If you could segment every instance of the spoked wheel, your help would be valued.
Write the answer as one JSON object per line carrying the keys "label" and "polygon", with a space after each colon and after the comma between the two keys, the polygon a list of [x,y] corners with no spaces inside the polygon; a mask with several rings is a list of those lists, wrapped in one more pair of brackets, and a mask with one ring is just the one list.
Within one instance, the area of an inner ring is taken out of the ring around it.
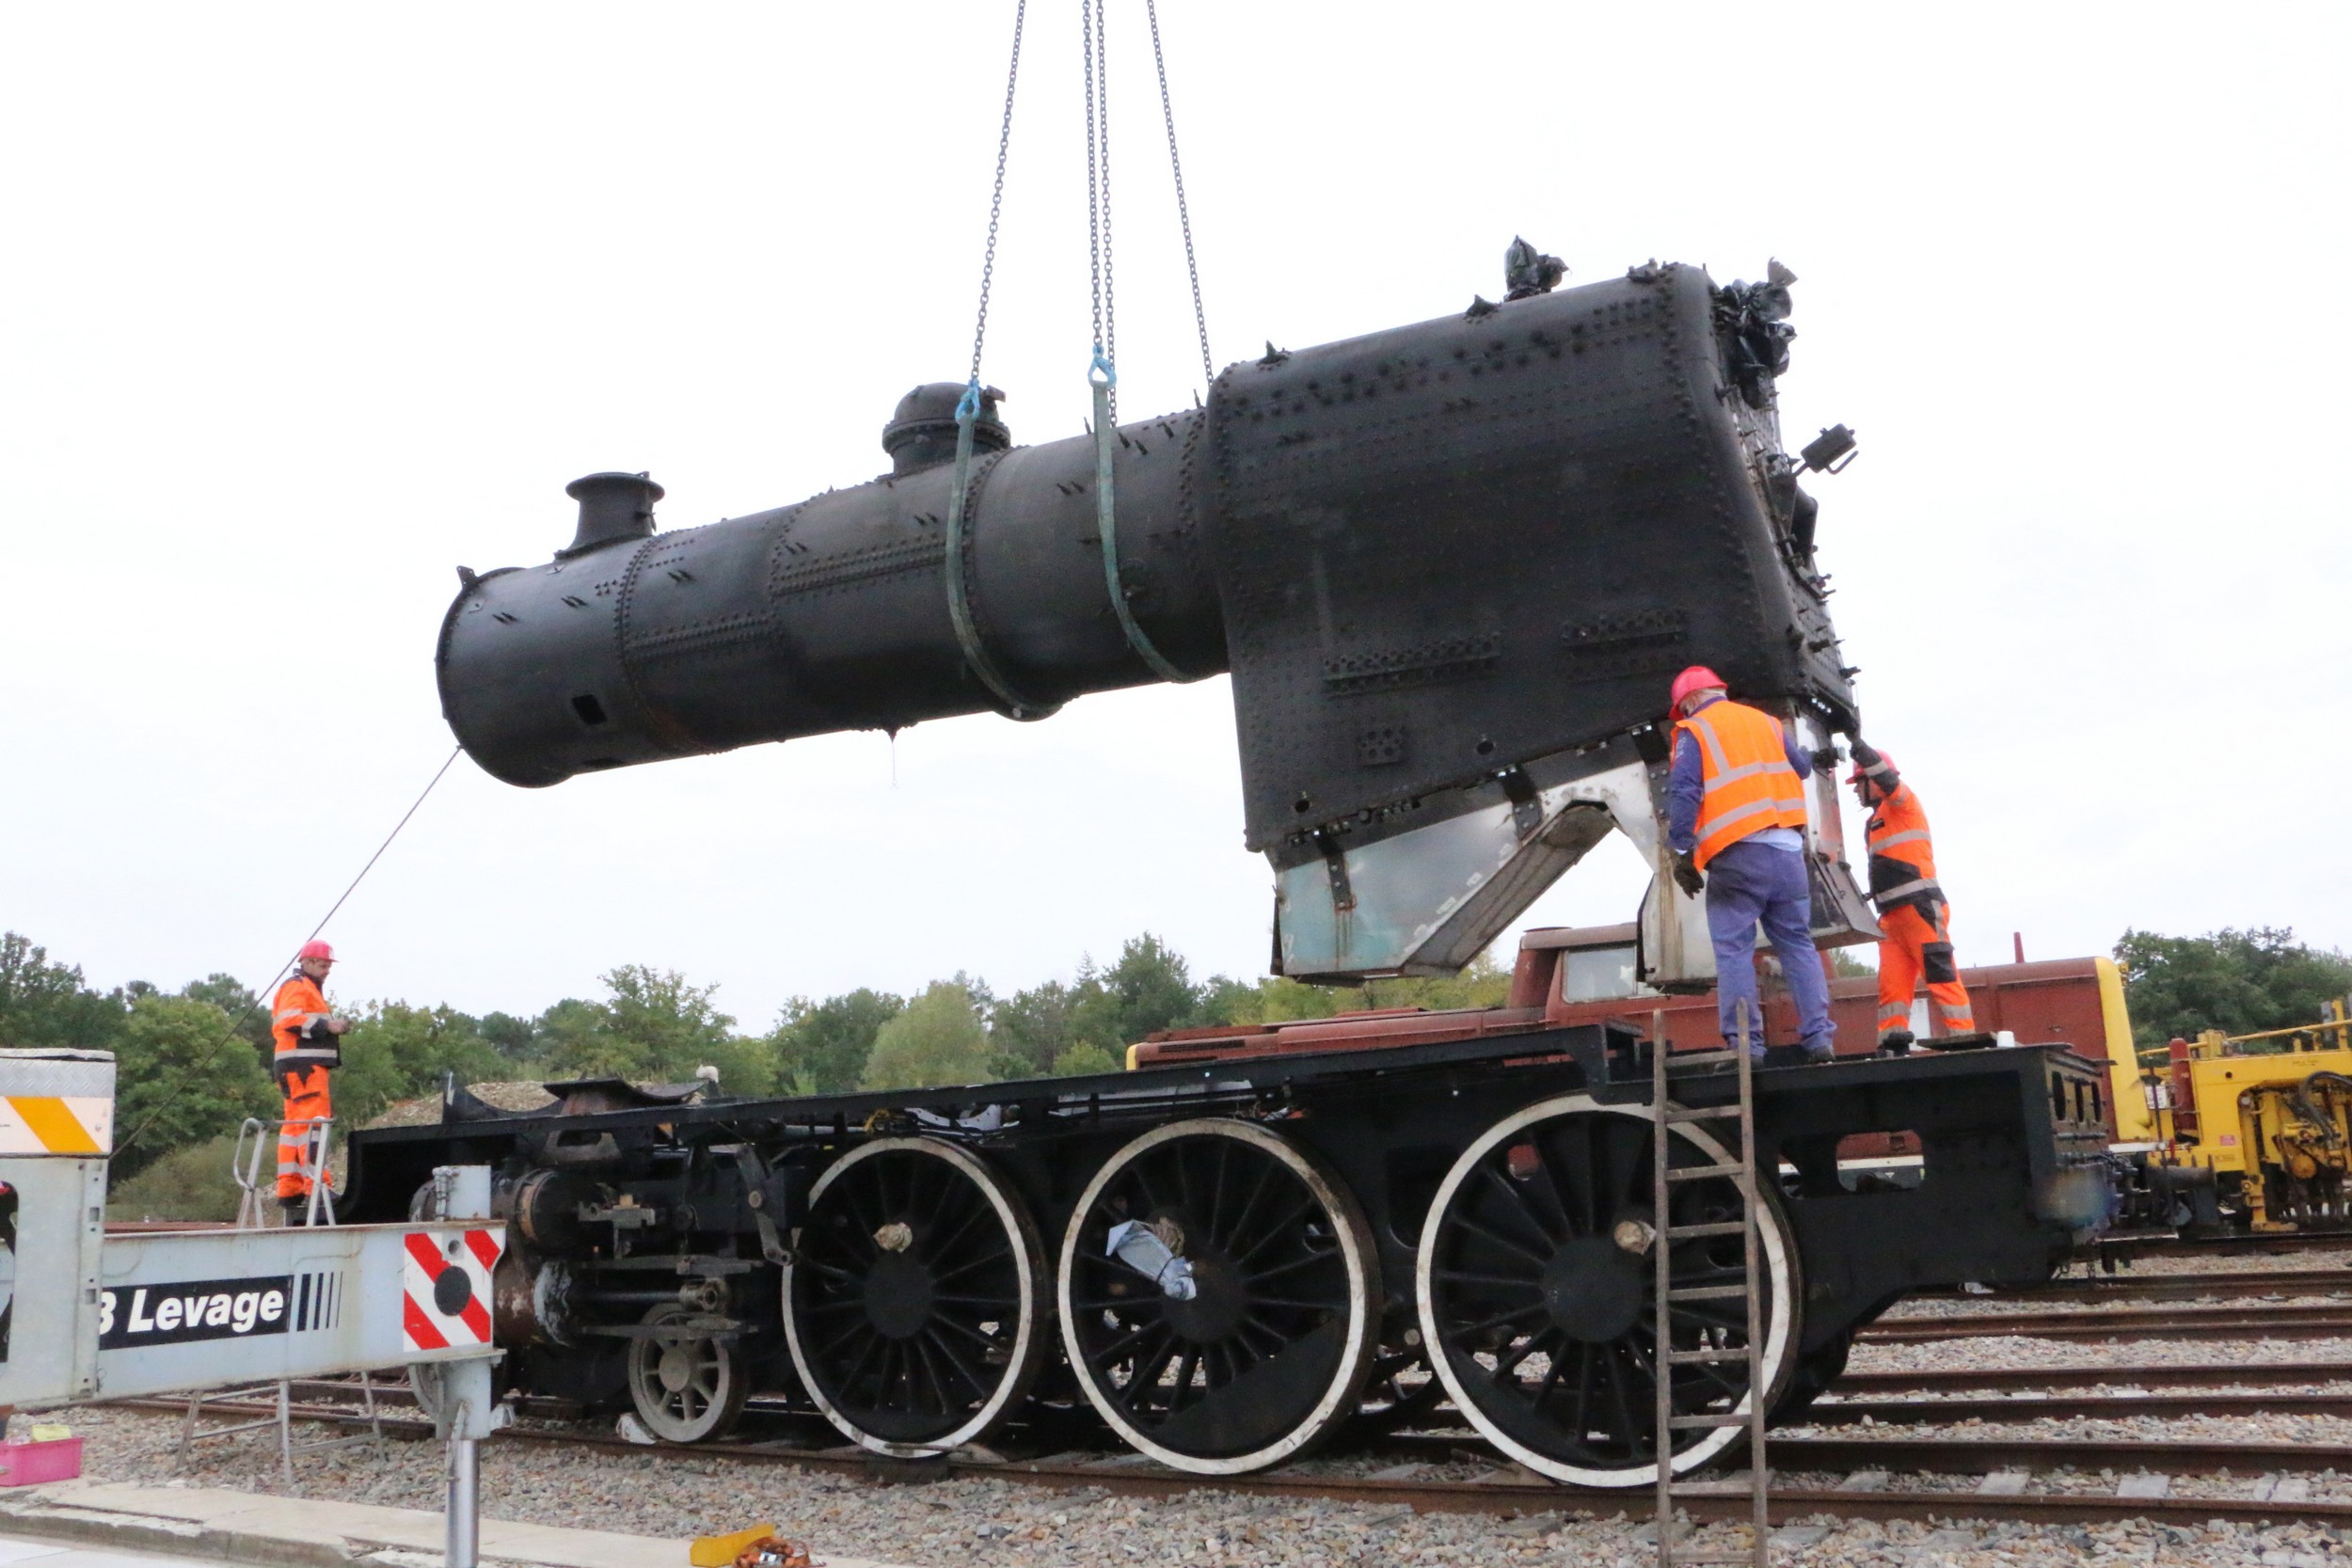
{"label": "spoked wheel", "polygon": [[703,1327],[709,1315],[681,1303],[652,1307],[643,1322],[654,1333],[629,1340],[627,1365],[628,1384],[636,1414],[650,1433],[666,1441],[687,1445],[723,1435],[739,1418],[749,1389],[748,1372],[739,1342]]}
{"label": "spoked wheel", "polygon": [[1042,1253],[1025,1202],[981,1159],[956,1145],[920,1137],[881,1139],[862,1145],[826,1169],[816,1183],[783,1291],[785,1325],[791,1356],[805,1386],[830,1422],[863,1448],[899,1457],[920,1457],[977,1439],[1020,1403],[1037,1371],[1048,1335],[1041,1315]]}
{"label": "spoked wheel", "polygon": [[[1065,1349],[1082,1391],[1107,1423],[1134,1448],[1175,1468],[1223,1476],[1262,1468],[1301,1452],[1353,1413],[1373,1350],[1376,1266],[1370,1232],[1354,1199],[1322,1162],[1267,1129],[1244,1121],[1209,1117],[1168,1124],[1136,1137],[1107,1163],[1086,1188],[1064,1237],[1057,1277]],[[1196,1293],[1186,1300],[1109,1251],[1111,1229],[1128,1220],[1142,1222],[1188,1269]]]}
{"label": "spoked wheel", "polygon": [[[1499,1123],[1465,1150],[1441,1185],[1422,1227],[1416,1288],[1423,1335],[1437,1370],[1462,1414],[1503,1451],[1555,1480],[1595,1487],[1635,1487],[1656,1481],[1655,1287],[1652,1120],[1645,1107],[1608,1107],[1583,1095],[1535,1103]],[[1767,1190],[1758,1220],[1767,1409],[1786,1386],[1797,1357],[1797,1255],[1775,1195]],[[1675,1415],[1745,1413],[1751,1394],[1744,1356],[1672,1368],[1672,1404]],[[1740,1352],[1747,1342],[1743,1298],[1670,1302],[1675,1348]],[[1735,1235],[1677,1241],[1672,1251],[1674,1291],[1740,1284],[1744,1241]],[[1709,1177],[1675,1183],[1668,1223],[1677,1227],[1738,1220],[1741,1207],[1732,1180]],[[1672,1434],[1671,1470],[1684,1474],[1740,1440],[1741,1427],[1698,1427]],[[1694,1125],[1672,1128],[1671,1166],[1728,1163],[1731,1153]]]}

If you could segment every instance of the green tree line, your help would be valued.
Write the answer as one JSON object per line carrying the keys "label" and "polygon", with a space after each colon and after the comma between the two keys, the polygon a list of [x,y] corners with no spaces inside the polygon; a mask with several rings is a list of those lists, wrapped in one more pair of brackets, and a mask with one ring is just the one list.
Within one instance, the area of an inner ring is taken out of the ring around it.
{"label": "green tree line", "polygon": [[[754,1096],[913,1087],[1117,1070],[1127,1045],[1161,1030],[1279,1022],[1371,1007],[1498,1006],[1507,996],[1508,974],[1486,957],[1456,977],[1377,981],[1357,988],[1315,987],[1282,978],[1195,977],[1186,959],[1149,932],[1123,942],[1115,961],[1000,996],[983,980],[961,973],[906,996],[865,988],[820,999],[794,997],[765,1033],[747,1032],[715,1004],[717,986],[693,984],[676,972],[626,964],[603,974],[601,997],[564,999],[531,1016],[384,1000],[337,1004],[356,1019],[334,1090],[342,1125],[361,1126],[397,1100],[437,1093],[446,1073],[464,1083],[617,1076],[643,1082],[686,1082],[709,1066],[727,1094]],[[142,981],[103,991],[24,935],[0,935],[0,1047],[103,1047],[119,1058],[117,1182],[194,1149],[226,1172],[225,1140],[246,1117],[272,1119],[280,1103],[264,1066],[269,1047],[265,1001],[231,975],[217,973],[170,991]],[[2290,929],[2250,928],[2184,938],[2128,930],[2114,949],[2141,1045],[2214,1027],[2236,1034],[2313,1022],[2325,1001],[2352,992],[2352,958],[2297,942]]]}

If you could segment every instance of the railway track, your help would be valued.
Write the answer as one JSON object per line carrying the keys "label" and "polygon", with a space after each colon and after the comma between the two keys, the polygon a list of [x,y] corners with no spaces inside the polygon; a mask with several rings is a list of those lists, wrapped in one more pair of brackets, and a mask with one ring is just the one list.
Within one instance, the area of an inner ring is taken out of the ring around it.
{"label": "railway track", "polygon": [[1995,1289],[1983,1294],[1951,1291],[1921,1292],[1912,1300],[2129,1302],[2258,1299],[2287,1295],[2342,1294],[2352,1291],[2352,1269],[2222,1271],[2193,1274],[2100,1276],[2090,1279],[2063,1278],[2037,1286]]}
{"label": "railway track", "polygon": [[[2314,1476],[2352,1473],[2352,1446],[2295,1442],[2082,1439],[1999,1430],[2036,1420],[2301,1415],[2352,1419],[2352,1360],[1975,1369],[1850,1374],[1803,1418],[1811,1431],[1774,1437],[1771,1513],[1776,1523],[1821,1513],[1852,1519],[2091,1524],[2130,1518],[2198,1527],[2214,1520],[2352,1528],[2352,1502],[2311,1497]],[[2022,1336],[2083,1340],[2352,1337],[2352,1302],[2291,1306],[2275,1298],[2352,1291],[2352,1269],[2202,1272],[2117,1280],[2070,1280],[1991,1299],[2026,1307],[1881,1321],[1860,1337],[1883,1344]],[[1333,1473],[1322,1462],[1216,1480],[1213,1486],[1275,1507],[1293,1499],[1531,1518],[1645,1512],[1645,1495],[1565,1487],[1501,1459],[1468,1432],[1385,1433],[1359,1449],[1395,1462],[1364,1473]],[[677,1449],[704,1460],[791,1466],[894,1484],[964,1477],[1145,1496],[1190,1494],[1204,1482],[1132,1452],[1048,1448],[1030,1428],[1030,1453],[970,1447],[942,1460],[895,1460],[847,1445],[811,1418],[755,1401],[750,1438]],[[551,1402],[525,1402],[526,1424],[501,1432],[498,1441],[641,1453],[642,1446],[604,1433],[537,1423],[578,1414]],[[352,1427],[364,1425],[342,1385],[303,1384],[297,1418]],[[1690,1515],[1702,1522],[1745,1518],[1745,1481],[1729,1477],[1688,1498]],[[1864,1423],[1883,1427],[1976,1425],[1963,1433],[1847,1435]],[[389,1437],[424,1438],[430,1426],[410,1415],[382,1418]],[[2098,1312],[2031,1310],[2044,1300],[2098,1303]],[[208,1404],[220,1414],[271,1415],[268,1405]],[[410,1405],[405,1387],[378,1390],[379,1405]],[[134,1407],[179,1414],[178,1402],[134,1402]],[[2217,1299],[2231,1306],[2162,1305]]]}
{"label": "railway track", "polygon": [[2157,1387],[2180,1389],[2227,1389],[2352,1382],[2352,1360],[2249,1363],[2218,1362],[2066,1367],[1942,1368],[1902,1372],[1846,1372],[1833,1389],[1839,1398],[1915,1392],[1977,1392],[2005,1389],[2044,1389],[2122,1387]]}
{"label": "railway track", "polygon": [[[2296,1415],[2352,1418],[2352,1387],[2338,1393],[2238,1387],[2227,1374],[2243,1369],[2221,1366],[2200,1370],[2196,1380],[2176,1380],[2174,1393],[2092,1393],[2065,1398],[2011,1396],[1975,1400],[1949,1396],[1899,1401],[1883,1395],[1918,1389],[1921,1378],[1846,1378],[1833,1394],[1806,1410],[1803,1422],[1809,1425],[2007,1423],[2043,1419]],[[1946,1388],[2106,1387],[2163,1383],[2183,1368],[2158,1367],[2142,1369],[2075,1369],[2000,1374],[1962,1374]],[[2276,1382],[2352,1382],[2352,1364],[2296,1364],[2276,1370],[2309,1370]],[[578,1411],[549,1406],[553,1402],[525,1402],[518,1415],[559,1423],[579,1418]],[[415,1401],[407,1388],[398,1386],[374,1391],[378,1405],[392,1409],[413,1409]],[[298,1386],[331,1395],[349,1391],[351,1385],[322,1381]],[[308,1407],[323,1411],[346,1411],[341,1402]],[[1476,1440],[1466,1436],[1454,1442],[1468,1449]],[[1410,1434],[1391,1441],[1410,1443]]]}
{"label": "railway track", "polygon": [[1856,1342],[1898,1344],[1989,1338],[2031,1338],[2109,1342],[2151,1338],[2180,1339],[2352,1338],[2352,1303],[2296,1306],[2287,1304],[2148,1308],[2118,1306],[2094,1312],[1988,1312],[1882,1319],[1858,1332]]}
{"label": "railway track", "polygon": [[2233,1390],[2051,1398],[2012,1396],[1988,1399],[1939,1398],[1907,1401],[1878,1399],[1841,1399],[1818,1402],[1804,1413],[1804,1421],[1815,1425],[1957,1423],[1966,1421],[2014,1422],[2037,1419],[2220,1417],[2295,1415],[2352,1418],[2352,1393],[2324,1394]]}
{"label": "railway track", "polygon": [[[2100,1441],[1973,1435],[1962,1438],[1775,1437],[1775,1470],[1793,1480],[1771,1490],[1770,1506],[1775,1523],[1823,1512],[1850,1518],[2089,1524],[2122,1519],[2352,1526],[2352,1502],[2311,1497],[2311,1475],[2352,1471],[2352,1446],[2293,1443]],[[1480,1450],[1470,1433],[1415,1433],[1381,1436],[1367,1447],[1401,1462],[1360,1476],[1279,1470],[1217,1479],[1216,1488],[1249,1497],[1391,1505],[1401,1510],[1531,1516],[1640,1513],[1647,1495],[1562,1486]],[[903,1460],[798,1436],[697,1444],[675,1452],[747,1465],[788,1465],[893,1484],[982,1477],[1049,1487],[1090,1487],[1125,1495],[1173,1496],[1200,1490],[1202,1479],[1159,1466],[1137,1453],[1068,1450],[1023,1456],[974,1446],[939,1460]],[[641,1453],[644,1446],[601,1433],[519,1424],[501,1431],[494,1440]],[[1745,1480],[1730,1477],[1689,1496],[1688,1511],[1699,1522],[1746,1518]],[[1996,1402],[2005,1415],[2100,1414],[2110,1399]],[[2253,1475],[2233,1496],[2171,1496],[2174,1477]],[[294,1407],[295,1418],[358,1429],[368,1424],[352,1405],[307,1403]],[[2115,1472],[2110,1491],[2035,1489],[2038,1474],[2071,1482],[2098,1472]],[[416,1417],[381,1417],[386,1435],[413,1441],[430,1437],[430,1424]],[[1897,1402],[1858,1401],[1824,1407],[1859,1419]],[[1915,1478],[1979,1477],[1975,1488],[1916,1488]],[[207,1403],[222,1416],[273,1414],[267,1403]],[[176,1401],[127,1401],[123,1407],[177,1415],[185,1407]],[[1940,1413],[1945,1419],[1968,1420],[1978,1402],[1950,1401]],[[1434,1473],[1467,1463],[1493,1466],[1465,1479]],[[2352,1405],[2352,1397],[2329,1397],[2331,1415]],[[804,1434],[817,1429],[803,1418],[790,1423]]]}
{"label": "railway track", "polygon": [[2226,1258],[2235,1256],[2279,1256],[2328,1249],[2352,1250],[2352,1231],[2324,1231],[2224,1235],[2201,1237],[2156,1236],[2152,1237],[2108,1236],[2086,1245],[2076,1257],[2109,1268],[2141,1258]]}

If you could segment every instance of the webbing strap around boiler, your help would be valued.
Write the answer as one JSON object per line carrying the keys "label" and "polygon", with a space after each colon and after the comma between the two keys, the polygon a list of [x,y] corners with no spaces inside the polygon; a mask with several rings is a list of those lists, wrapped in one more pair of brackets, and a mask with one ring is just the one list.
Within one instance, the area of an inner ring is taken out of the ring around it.
{"label": "webbing strap around boiler", "polygon": [[1161,679],[1180,684],[1198,678],[1184,672],[1160,652],[1134,616],[1121,578],[1116,528],[1113,441],[1118,439],[1109,394],[1117,379],[1111,364],[1099,346],[1088,375],[1093,397],[1098,532],[1109,602],[1128,644]]}
{"label": "webbing strap around boiler", "polygon": [[951,621],[964,661],[1005,707],[1009,717],[1025,722],[1050,717],[1061,705],[1032,702],[1012,686],[982,643],[971,609],[964,549],[974,442],[974,428],[981,399],[977,374],[969,383],[956,411],[958,437],[946,531],[943,569]]}

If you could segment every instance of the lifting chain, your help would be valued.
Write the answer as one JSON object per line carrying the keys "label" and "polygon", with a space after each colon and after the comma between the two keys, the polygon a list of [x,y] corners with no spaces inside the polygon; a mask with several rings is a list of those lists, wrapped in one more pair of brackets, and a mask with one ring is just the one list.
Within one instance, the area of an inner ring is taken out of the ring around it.
{"label": "lifting chain", "polygon": [[1025,15],[1025,0],[1018,0],[994,176],[971,365],[966,387],[956,409],[957,443],[946,523],[943,564],[951,622],[967,666],[1001,703],[1009,717],[1024,721],[1050,717],[1060,705],[1033,702],[1012,686],[982,643],[971,608],[965,556],[976,421],[982,404],[980,372]]}
{"label": "lifting chain", "polygon": [[1108,0],[1081,0],[1085,91],[1090,276],[1094,361],[1089,378],[1108,380],[1107,405],[1116,423],[1116,383],[1115,299],[1111,245],[1110,150],[1106,39]]}
{"label": "lifting chain", "polygon": [[[1087,374],[1092,400],[1096,459],[1097,523],[1109,603],[1130,649],[1161,679],[1177,683],[1195,679],[1163,655],[1137,621],[1121,577],[1116,520],[1113,442],[1127,443],[1118,430],[1115,295],[1107,60],[1107,0],[1080,0],[1086,127],[1092,353]],[[944,569],[951,620],[965,663],[1014,720],[1046,718],[1059,706],[1033,701],[1016,689],[983,644],[971,607],[965,547],[969,537],[975,426],[983,403],[980,373],[1027,0],[1017,0],[1015,24],[993,182],[972,358],[966,387],[956,409],[957,444],[946,531]],[[1155,1],[1147,0],[1146,9],[1172,169],[1204,378],[1213,383],[1214,373]]]}
{"label": "lifting chain", "polygon": [[[1107,60],[1107,0],[1081,0],[1088,147],[1089,218],[1094,341],[1087,377],[1092,396],[1096,463],[1097,525],[1108,601],[1129,647],[1160,679],[1179,683],[1193,679],[1159,650],[1136,618],[1121,573],[1116,516],[1113,443],[1128,444],[1118,429],[1115,314]],[[1159,58],[1155,14],[1152,21],[1155,63]],[[1165,62],[1159,66],[1165,107]]]}
{"label": "lifting chain", "polygon": [[1156,0],[1145,1],[1169,153],[1180,223],[1204,376],[1204,390],[1215,383],[1216,375],[1206,325],[1193,237],[1189,222],[1188,208],[1173,119],[1172,106],[1156,14]]}

